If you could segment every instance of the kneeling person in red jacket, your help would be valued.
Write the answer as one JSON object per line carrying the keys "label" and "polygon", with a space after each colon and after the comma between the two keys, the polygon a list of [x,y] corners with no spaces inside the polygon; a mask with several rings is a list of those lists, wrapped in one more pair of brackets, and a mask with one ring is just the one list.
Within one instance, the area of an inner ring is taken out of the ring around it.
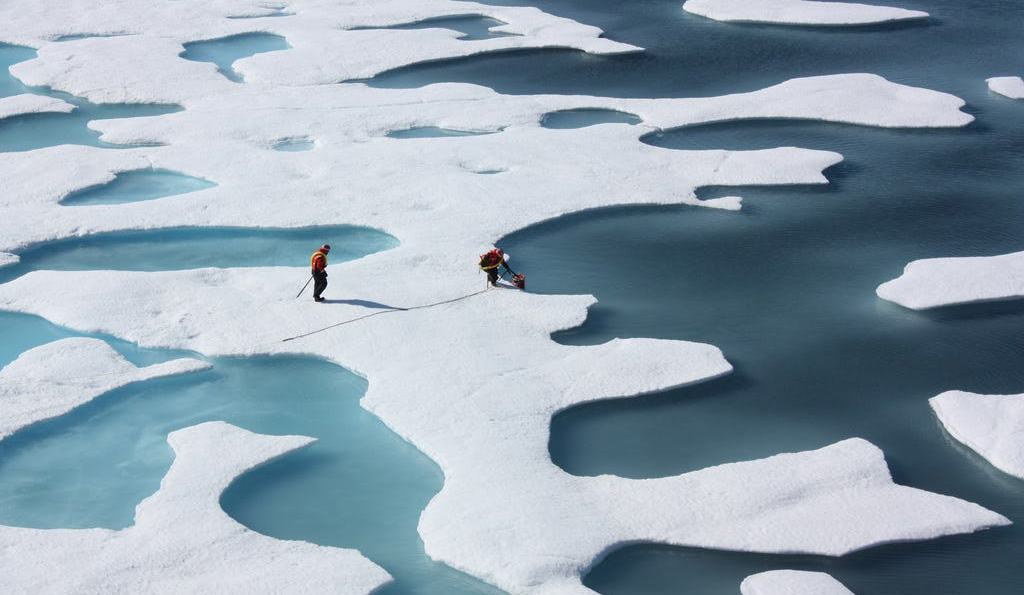
{"label": "kneeling person in red jacket", "polygon": [[489,285],[496,286],[499,275],[499,269],[502,267],[513,276],[515,287],[523,288],[520,284],[520,279],[524,279],[523,276],[517,274],[507,265],[507,257],[501,249],[495,248],[480,256],[479,267],[487,273]]}

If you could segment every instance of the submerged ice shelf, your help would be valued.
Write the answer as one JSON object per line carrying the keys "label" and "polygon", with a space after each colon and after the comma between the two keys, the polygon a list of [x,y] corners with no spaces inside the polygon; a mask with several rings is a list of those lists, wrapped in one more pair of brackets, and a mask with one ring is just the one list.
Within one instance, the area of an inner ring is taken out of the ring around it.
{"label": "submerged ice shelf", "polygon": [[[0,442],[19,430],[44,420],[55,418],[94,399],[100,395],[126,384],[205,369],[209,366],[200,360],[179,359],[143,368],[136,368],[103,342],[95,339],[77,339],[69,338],[38,347],[21,355],[17,360],[0,370],[0,401],[4,408],[4,414],[0,421]],[[3,498],[6,512],[11,512],[9,498]],[[3,469],[10,465],[10,456],[4,456]],[[61,377],[55,378],[52,369],[59,366]],[[4,490],[14,487],[8,482],[1,482]]]}
{"label": "submerged ice shelf", "polygon": [[[28,48],[0,44],[0,152],[25,151],[64,144],[76,144],[112,148],[121,146],[101,141],[99,133],[88,127],[89,121],[107,119],[154,116],[180,111],[180,107],[173,105],[145,104],[118,104],[96,105],[70,95],[43,88],[27,87],[10,74],[9,69],[12,65],[32,59],[36,52]],[[10,110],[4,115],[4,109]]]}
{"label": "submerged ice shelf", "polygon": [[61,200],[62,205],[86,205],[119,204],[150,200],[198,191],[216,186],[213,182],[172,171],[152,168],[141,170],[132,170],[116,174],[114,180],[106,184],[90,187],[71,193]]}
{"label": "submerged ice shelf", "polygon": [[411,23],[392,25],[385,27],[355,27],[348,30],[380,29],[403,30],[434,29],[432,28],[456,30],[462,34],[457,39],[468,41],[480,40],[519,35],[493,29],[507,25],[507,23],[481,15],[453,15],[422,20]]}
{"label": "submerged ice shelf", "polygon": [[[278,435],[301,434],[318,438],[316,444],[234,480],[219,501],[229,515],[268,536],[357,549],[392,572],[398,588],[422,593],[491,592],[487,587],[426,558],[414,531],[420,510],[442,485],[436,466],[356,404],[367,382],[337,366],[307,358],[215,358],[208,363],[196,362],[192,369],[213,366],[207,373],[163,381],[136,383],[105,394],[89,406],[48,423],[29,428],[0,443],[0,497],[6,504],[0,514],[0,523],[35,528],[90,528],[123,529],[131,527],[136,505],[156,491],[173,458],[164,441],[168,433],[210,420],[225,420],[251,430]],[[125,383],[183,367],[180,360],[141,370],[125,363],[102,340],[71,338],[37,347],[0,373],[0,393],[23,400],[57,397],[44,381],[28,392],[23,389],[38,375],[57,382],[47,371],[57,365],[70,380],[56,384],[69,399],[90,398]],[[13,333],[21,321],[10,320]],[[305,513],[296,518],[296,504]],[[124,368],[120,376],[107,372]],[[433,585],[427,592],[416,585]],[[47,367],[31,365],[46,360]],[[301,378],[302,391],[294,390]]]}
{"label": "submerged ice shelf", "polygon": [[387,133],[387,137],[400,139],[413,138],[437,138],[452,137],[477,136],[489,134],[493,134],[501,131],[484,131],[462,130],[426,126],[428,127],[416,127],[391,131]]}
{"label": "submerged ice shelf", "polygon": [[1009,474],[1024,480],[1024,394],[1008,395],[983,395],[960,391],[948,391],[930,399],[929,403],[943,425],[952,436],[972,449],[996,467]]}
{"label": "submerged ice shelf", "polygon": [[243,82],[243,77],[235,71],[233,66],[236,61],[253,56],[260,53],[284,50],[290,47],[284,37],[267,33],[246,33],[222,38],[186,43],[181,57],[187,60],[212,63],[216,65],[218,72],[232,82]]}
{"label": "submerged ice shelf", "polygon": [[[0,559],[10,570],[4,579],[28,591],[60,591],[64,592],[138,590],[154,593],[177,593],[194,590],[249,590],[315,592],[328,588],[341,593],[364,594],[390,581],[388,574],[353,550],[325,547],[297,541],[279,541],[249,530],[225,515],[217,500],[234,479],[246,471],[310,444],[314,439],[301,436],[262,436],[222,422],[210,422],[171,432],[166,439],[176,455],[157,492],[138,505],[133,525],[117,532],[106,529],[49,530],[0,526]],[[66,571],[73,559],[76,572]],[[20,563],[31,558],[33,565]],[[53,572],[59,566],[65,572]]]}
{"label": "submerged ice shelf", "polygon": [[580,128],[599,124],[614,123],[636,124],[642,121],[638,116],[629,113],[613,110],[587,109],[574,109],[552,112],[544,115],[541,120],[541,125],[547,128],[556,129],[565,129]]}

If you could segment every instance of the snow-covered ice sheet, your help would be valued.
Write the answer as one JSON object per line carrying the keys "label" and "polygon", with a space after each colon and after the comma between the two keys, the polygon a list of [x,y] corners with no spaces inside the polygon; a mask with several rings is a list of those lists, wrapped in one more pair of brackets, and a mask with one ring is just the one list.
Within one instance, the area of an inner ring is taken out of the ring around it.
{"label": "snow-covered ice sheet", "polygon": [[[515,49],[566,48],[601,54],[636,53],[640,48],[601,37],[601,29],[545,13],[533,7],[504,7],[452,0],[354,0],[342,3],[331,0],[291,0],[288,5],[289,16],[259,20],[228,18],[267,10],[260,2],[229,0],[182,0],[171,4],[160,0],[119,0],[98,4],[84,1],[56,2],[21,0],[0,4],[0,22],[5,22],[3,41],[39,48],[39,58],[13,66],[12,72],[28,85],[46,85],[61,90],[77,89],[93,102],[157,101],[156,92],[174,102],[229,89],[235,85],[217,73],[214,64],[179,60],[183,43],[253,32],[272,33],[286,38],[291,49],[260,54],[236,62],[235,68],[249,84],[283,84],[304,85],[367,78],[388,70],[412,64]],[[443,29],[402,30],[353,28],[401,24],[442,16],[476,14],[506,22],[494,30],[516,35],[468,42],[458,39],[460,33]],[[121,35],[47,43],[58,35],[115,30]],[[112,84],[112,80],[123,81],[132,92]],[[146,55],[145,67],[139,68],[139,55]]]}
{"label": "snow-covered ice sheet", "polygon": [[1024,80],[1019,76],[1007,76],[1005,77],[995,77],[986,79],[989,89],[994,92],[1012,99],[1024,99]]}
{"label": "snow-covered ice sheet", "polygon": [[[275,226],[345,223],[384,229],[402,240],[403,249],[432,260],[445,274],[472,274],[454,254],[472,254],[505,233],[566,213],[594,207],[628,204],[700,204],[693,191],[703,185],[797,184],[828,182],[821,172],[842,159],[837,153],[788,147],[756,151],[675,151],[638,143],[638,138],[651,131],[725,120],[773,118],[810,119],[890,127],[953,127],[972,122],[959,97],[897,84],[873,75],[850,74],[795,79],[758,91],[715,98],[681,99],[620,99],[559,95],[508,96],[471,84],[439,84],[417,89],[376,89],[357,84],[265,89],[232,88],[230,93],[192,101],[187,110],[165,116],[91,122],[105,141],[123,144],[162,144],[167,146],[109,151],[97,148],[66,145],[32,153],[12,153],[0,162],[0,177],[21,191],[0,195],[0,250],[13,252],[35,242],[104,231],[190,225]],[[59,200],[74,191],[111,181],[117,172],[155,167],[214,181],[218,186],[197,193],[114,207],[60,207]],[[610,124],[572,130],[552,130],[538,125],[545,112],[588,107],[628,111],[644,119],[641,125]],[[457,138],[391,139],[386,132],[424,126],[469,130],[502,130],[496,134]],[[287,155],[267,150],[282,138],[315,139],[317,150]],[[505,169],[500,175],[477,175],[475,169]],[[708,204],[735,209],[736,202]]]}
{"label": "snow-covered ice sheet", "polygon": [[0,120],[21,115],[39,113],[69,113],[75,109],[74,105],[57,98],[27,93],[18,95],[0,98]]}
{"label": "snow-covered ice sheet", "polygon": [[799,25],[841,26],[876,24],[897,21],[925,19],[930,15],[925,12],[894,7],[844,2],[830,2],[815,0],[687,0],[683,6],[684,10],[718,21],[734,22],[788,24]]}
{"label": "snow-covered ice sheet", "polygon": [[24,353],[0,371],[0,440],[31,424],[59,416],[90,401],[107,392],[130,383],[191,372],[208,368],[210,364],[194,359],[179,359],[141,368],[134,366],[103,341],[89,338],[69,338],[39,346]]}
{"label": "snow-covered ice sheet", "polygon": [[0,564],[4,569],[3,584],[7,592],[34,593],[165,593],[202,592],[235,593],[367,593],[391,580],[388,574],[353,550],[321,546],[299,541],[277,540],[249,530],[226,515],[218,504],[221,494],[234,479],[246,471],[311,443],[313,439],[300,436],[264,436],[221,422],[210,422],[172,432],[167,438],[176,456],[158,491],[137,506],[134,526],[118,531],[103,529],[33,529],[0,526]]}
{"label": "snow-covered ice sheet", "polygon": [[[373,89],[362,84],[314,85],[427,60],[516,47],[573,47],[598,54],[637,50],[598,36],[601,31],[535,10],[444,1],[296,0],[286,7],[294,16],[245,19],[267,9],[247,0],[71,2],[27,0],[0,5],[7,40],[39,47],[38,58],[14,66],[16,76],[98,101],[179,102],[186,110],[165,116],[91,122],[109,143],[165,145],[114,150],[69,145],[4,156],[0,175],[13,191],[0,194],[0,250],[13,253],[40,242],[107,231],[188,226],[290,227],[352,223],[382,229],[401,240],[397,248],[331,267],[330,304],[293,299],[308,273],[303,262],[292,268],[202,269],[170,272],[36,271],[0,286],[0,308],[31,312],[75,329],[106,332],[144,345],[191,349],[211,355],[302,354],[323,357],[370,379],[362,405],[442,466],[446,483],[421,516],[420,529],[428,555],[513,592],[585,593],[579,575],[610,550],[629,542],[648,541],[741,550],[838,555],[875,544],[973,531],[1008,521],[972,503],[893,484],[880,450],[855,438],[825,448],[650,480],[570,476],[551,462],[547,447],[552,414],[594,399],[643,395],[727,374],[732,367],[714,346],[681,341],[622,339],[583,348],[553,343],[550,333],[583,323],[591,296],[548,296],[496,289],[483,293],[475,255],[509,232],[568,213],[614,205],[683,203],[738,209],[738,198],[701,202],[694,193],[700,186],[827,183],[822,171],[842,160],[838,153],[787,147],[756,151],[674,151],[639,143],[641,135],[662,129],[744,118],[810,119],[889,127],[956,127],[972,121],[959,98],[861,73],[796,79],[755,92],[700,99],[618,99],[572,96],[505,96],[475,85],[441,84],[415,89]],[[58,202],[72,191],[112,180],[117,172],[146,168],[169,169],[218,183],[207,191],[129,204],[64,207]],[[209,64],[180,59],[181,43],[252,31],[284,35],[292,47],[235,62],[247,83],[230,83]],[[501,29],[521,36],[466,42],[443,30],[351,30],[475,12],[509,23]],[[546,112],[582,108],[612,109],[637,114],[644,122],[555,131],[538,125]],[[82,575],[133,551],[129,532],[144,526],[145,514],[131,530],[96,534],[127,548],[82,558]],[[388,139],[388,131],[425,126],[501,132],[457,138]],[[194,462],[215,440],[197,439],[185,468],[223,478],[259,461],[247,459],[224,474],[216,461]],[[92,532],[46,532],[46,548],[70,556]],[[362,561],[338,568],[349,585],[375,585],[381,572]],[[395,311],[318,332],[321,328],[374,312],[365,301],[409,308],[464,297],[459,301],[412,311]],[[39,532],[14,532],[5,554],[18,561],[39,546]],[[146,544],[151,560],[175,560],[181,534]],[[273,571],[278,542],[270,540],[243,552]],[[269,150],[283,138],[313,139],[314,150],[292,154]],[[51,42],[55,35],[119,30],[133,35]],[[213,507],[184,511],[176,523],[185,527],[214,513]],[[177,568],[146,580],[185,581]],[[323,550],[304,544],[294,551],[317,559]],[[53,286],[74,287],[76,292],[51,292]]]}
{"label": "snow-covered ice sheet", "polygon": [[1008,395],[986,395],[960,391],[948,391],[930,399],[929,403],[943,425],[952,436],[969,447],[996,467],[1008,474],[1024,479],[1024,394]]}
{"label": "snow-covered ice sheet", "polygon": [[742,595],[853,595],[853,593],[838,581],[828,574],[820,572],[799,571],[786,569],[763,572],[749,576],[742,581],[740,588]]}
{"label": "snow-covered ice sheet", "polygon": [[906,266],[901,276],[880,285],[875,291],[879,297],[913,309],[924,309],[965,303],[1004,300],[1024,297],[1024,251],[1004,255],[979,257],[932,258],[913,261]]}

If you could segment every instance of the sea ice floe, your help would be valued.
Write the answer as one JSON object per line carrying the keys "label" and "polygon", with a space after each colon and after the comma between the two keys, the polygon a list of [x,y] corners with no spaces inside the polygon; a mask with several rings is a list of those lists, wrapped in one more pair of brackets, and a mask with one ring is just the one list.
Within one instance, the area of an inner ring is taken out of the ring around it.
{"label": "sea ice floe", "polygon": [[826,573],[790,570],[773,570],[749,576],[742,581],[740,588],[742,595],[853,595],[853,593],[838,581]]}
{"label": "sea ice floe", "polygon": [[1024,99],[1024,79],[1018,76],[1008,76],[1006,77],[994,77],[986,80],[990,90],[994,92],[1012,99]]}
{"label": "sea ice floe", "polygon": [[997,468],[1024,480],[1024,394],[1008,395],[986,395],[960,391],[948,391],[928,400],[930,405],[947,431],[957,440],[968,446]]}
{"label": "sea ice floe", "polygon": [[[16,65],[11,72],[28,84],[49,86],[62,90],[88,90],[84,96],[93,102],[158,101],[152,95],[159,89],[175,103],[232,85],[209,63],[191,62],[177,58],[185,43],[222,38],[245,33],[268,33],[285,37],[293,49],[254,56],[235,63],[235,70],[249,83],[305,85],[368,78],[385,71],[415,63],[517,49],[568,48],[595,54],[616,54],[641,51],[640,48],[601,37],[602,30],[529,7],[504,7],[452,0],[357,0],[341,3],[318,0],[296,0],[289,4],[290,17],[263,20],[235,19],[245,3],[228,0],[182,0],[171,4],[158,0],[143,0],[125,5],[120,1],[82,8],[78,4],[21,0],[0,5],[0,21],[5,23],[4,41],[38,48],[40,58]],[[460,40],[458,32],[441,29],[398,30],[388,29],[353,29],[358,27],[395,25],[444,16],[465,15],[470,12],[507,23],[493,29],[509,36],[473,41]],[[54,43],[49,40],[71,31],[120,30],[134,35]],[[135,98],[129,99],[115,87],[131,87]],[[254,1],[250,10],[257,12],[264,10]],[[111,80],[124,81],[125,85],[108,85]],[[146,55],[145,66],[136,58]]]}
{"label": "sea ice floe", "polygon": [[828,2],[813,0],[687,0],[683,6],[686,11],[719,21],[734,22],[832,26],[864,25],[900,21],[923,19],[929,16],[927,12],[884,6],[844,2]]}
{"label": "sea ice floe", "polygon": [[186,373],[208,368],[210,364],[194,359],[178,359],[142,368],[134,366],[101,340],[85,338],[69,338],[39,346],[24,353],[0,371],[0,440],[31,424],[62,415],[114,389],[127,384],[161,377]]}
{"label": "sea ice floe", "polygon": [[277,540],[249,530],[226,515],[218,504],[221,494],[234,479],[246,471],[311,443],[313,439],[300,436],[269,436],[256,434],[222,422],[210,422],[172,432],[167,438],[176,456],[158,491],[137,506],[134,526],[118,531],[103,529],[35,529],[0,526],[0,564],[4,569],[4,590],[23,593],[106,593],[121,592],[170,593],[197,592],[242,593],[368,593],[391,580],[388,574],[353,550],[319,546],[305,542]]}
{"label": "sea ice floe", "polygon": [[[856,74],[795,79],[758,91],[715,98],[677,99],[623,99],[577,96],[508,96],[471,84],[438,84],[419,89],[377,89],[354,84],[304,88],[244,89],[192,102],[188,110],[157,117],[93,121],[104,141],[125,144],[146,141],[167,146],[107,151],[77,146],[60,146],[29,154],[13,154],[0,161],[0,179],[21,190],[0,195],[0,250],[14,252],[25,245],[56,238],[123,229],[205,225],[298,227],[338,221],[384,229],[421,255],[425,251],[446,261],[445,270],[462,276],[467,272],[451,256],[471,252],[513,230],[579,209],[628,204],[701,204],[693,190],[704,185],[795,184],[826,183],[822,170],[842,160],[836,153],[787,147],[753,151],[679,151],[648,146],[637,139],[653,130],[727,120],[766,118],[804,118],[881,126],[961,126],[971,121],[960,99],[947,94],[895,84],[877,76]],[[69,193],[111,181],[118,172],[150,168],[167,169],[218,182],[215,189],[116,208],[60,208],[59,201]],[[644,122],[562,130],[545,129],[538,124],[546,112],[584,108],[612,109],[637,114]],[[384,138],[388,131],[429,126],[460,130],[498,130],[502,133],[452,139],[428,138],[398,141]],[[264,150],[278,139],[316,137],[319,150],[287,156]],[[464,163],[499,163],[507,172],[501,176],[468,176]],[[445,209],[446,222],[410,207],[410,197]]]}
{"label": "sea ice floe", "polygon": [[[333,267],[326,305],[293,298],[307,275],[304,261],[292,267],[209,269],[170,272],[34,271],[0,287],[0,308],[37,313],[72,328],[109,333],[148,346],[188,348],[212,355],[297,354],[319,356],[363,374],[371,382],[361,404],[443,467],[446,483],[421,516],[420,531],[429,555],[514,592],[585,592],[578,576],[610,550],[629,542],[648,541],[741,550],[838,555],[874,544],[966,532],[1008,522],[975,504],[893,484],[880,450],[859,439],[823,448],[652,480],[570,476],[551,462],[547,446],[552,414],[592,399],[638,396],[726,374],[732,367],[714,346],[680,341],[621,339],[586,348],[558,345],[550,333],[582,324],[593,297],[540,295],[497,289],[485,292],[474,262],[481,250],[512,231],[571,212],[617,205],[686,204],[738,208],[736,197],[700,202],[694,192],[700,186],[827,183],[822,171],[842,160],[838,153],[786,147],[755,151],[675,151],[642,144],[640,136],[661,129],[749,118],[811,119],[888,127],[961,126],[971,121],[959,98],[862,73],[795,79],[759,91],[696,99],[620,99],[558,95],[505,96],[475,85],[441,84],[415,89],[375,89],[362,84],[316,85],[419,62],[515,47],[572,47],[599,54],[639,50],[601,37],[599,30],[537,11],[442,0],[293,1],[288,19],[226,19],[258,10],[257,4],[231,0],[125,1],[82,7],[72,2],[26,0],[0,4],[7,40],[39,47],[38,58],[14,66],[17,76],[99,101],[180,102],[186,111],[155,117],[91,122],[107,142],[153,141],[167,146],[115,150],[66,145],[4,156],[0,176],[11,190],[0,195],[0,250],[11,253],[40,242],[108,231],[198,226],[300,227],[351,223],[387,231],[401,241],[397,248]],[[109,565],[144,556],[158,564],[177,560],[184,546],[197,553],[203,581],[296,579],[277,564],[282,545],[228,523],[214,504],[219,490],[206,489],[207,500],[178,514],[164,539],[154,539],[146,519],[154,499],[142,503],[137,526],[122,532],[39,532],[3,529],[5,567],[33,559],[76,561],[76,570],[54,580],[117,580]],[[69,193],[113,179],[120,172],[149,168],[178,170],[219,184],[202,192],[130,204],[65,207],[58,202]],[[235,62],[248,84],[231,84],[208,65],[181,59],[182,44],[255,30],[285,36],[292,48]],[[242,458],[249,446],[228,448],[231,457],[209,457],[241,431],[220,429],[171,436],[176,447],[186,445],[163,485],[184,473],[216,474],[218,485],[267,457]],[[469,12],[499,19],[514,37],[461,42],[451,31],[356,31],[353,27],[394,24]],[[288,562],[305,571],[333,555],[359,561],[332,567],[342,585],[367,588],[384,580],[381,571],[351,553],[300,544]],[[570,109],[608,109],[636,114],[643,122],[552,131],[539,125],[544,113]],[[125,574],[124,588],[180,587],[193,576],[174,564],[161,572],[141,563]],[[502,133],[458,138],[390,139],[389,131],[426,126]],[[54,32],[94,31],[106,21],[130,37],[50,43]],[[288,154],[267,150],[277,139],[316,137],[318,150]],[[191,539],[222,537],[221,530],[239,538],[230,553]],[[216,575],[208,560],[237,553],[245,561]],[[399,307],[437,306],[408,311],[367,308],[369,302]],[[246,437],[242,442],[281,444],[281,439]],[[473,170],[503,169],[501,175],[477,175]],[[93,558],[94,540],[105,540]]]}
{"label": "sea ice floe", "polygon": [[[645,541],[722,549],[838,555],[880,543],[929,538],[1005,524],[1006,519],[973,503],[893,484],[880,450],[855,438],[818,450],[720,466],[673,477],[647,480],[571,476],[552,463],[547,450],[549,423],[555,412],[594,399],[643,395],[729,373],[731,367],[715,347],[680,341],[625,339],[588,347],[566,347],[550,340],[551,332],[581,324],[593,299],[586,296],[548,296],[496,289],[434,308],[391,312],[318,332],[314,331],[376,311],[357,305],[361,298],[404,308],[440,299],[435,287],[420,288],[397,280],[423,278],[414,254],[397,263],[381,256],[401,251],[396,250],[342,265],[336,293],[353,302],[322,305],[292,299],[303,271],[287,268],[200,270],[161,273],[36,271],[0,287],[0,306],[34,312],[69,326],[96,328],[147,345],[179,345],[214,354],[267,352],[315,354],[345,365],[372,380],[361,404],[437,462],[445,471],[445,485],[421,516],[420,529],[428,555],[513,592],[584,592],[578,577],[611,549],[630,542]],[[41,295],[40,289],[58,284],[77,287],[76,295]],[[458,332],[467,321],[482,322],[486,332]],[[480,290],[477,282],[459,286],[466,295]],[[313,332],[288,343],[280,339]]]}
{"label": "sea ice floe", "polygon": [[1024,251],[996,256],[976,257],[932,258],[913,261],[906,266],[901,276],[880,285],[876,290],[878,296],[906,307],[918,310],[957,304],[1011,299],[1024,297]]}
{"label": "sea ice floe", "polygon": [[0,120],[11,117],[28,114],[43,113],[69,113],[75,109],[74,105],[57,98],[27,93],[18,95],[0,98]]}
{"label": "sea ice floe", "polygon": [[21,261],[19,255],[4,252],[0,252],[0,268],[14,265]]}

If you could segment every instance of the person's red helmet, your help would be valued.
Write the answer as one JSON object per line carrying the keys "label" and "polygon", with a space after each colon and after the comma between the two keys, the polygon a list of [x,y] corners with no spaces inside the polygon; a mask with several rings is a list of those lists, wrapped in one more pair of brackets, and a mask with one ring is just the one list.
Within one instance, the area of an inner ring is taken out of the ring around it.
{"label": "person's red helmet", "polygon": [[329,252],[331,248],[329,244],[325,244],[321,247],[321,251],[325,252],[325,253]]}

